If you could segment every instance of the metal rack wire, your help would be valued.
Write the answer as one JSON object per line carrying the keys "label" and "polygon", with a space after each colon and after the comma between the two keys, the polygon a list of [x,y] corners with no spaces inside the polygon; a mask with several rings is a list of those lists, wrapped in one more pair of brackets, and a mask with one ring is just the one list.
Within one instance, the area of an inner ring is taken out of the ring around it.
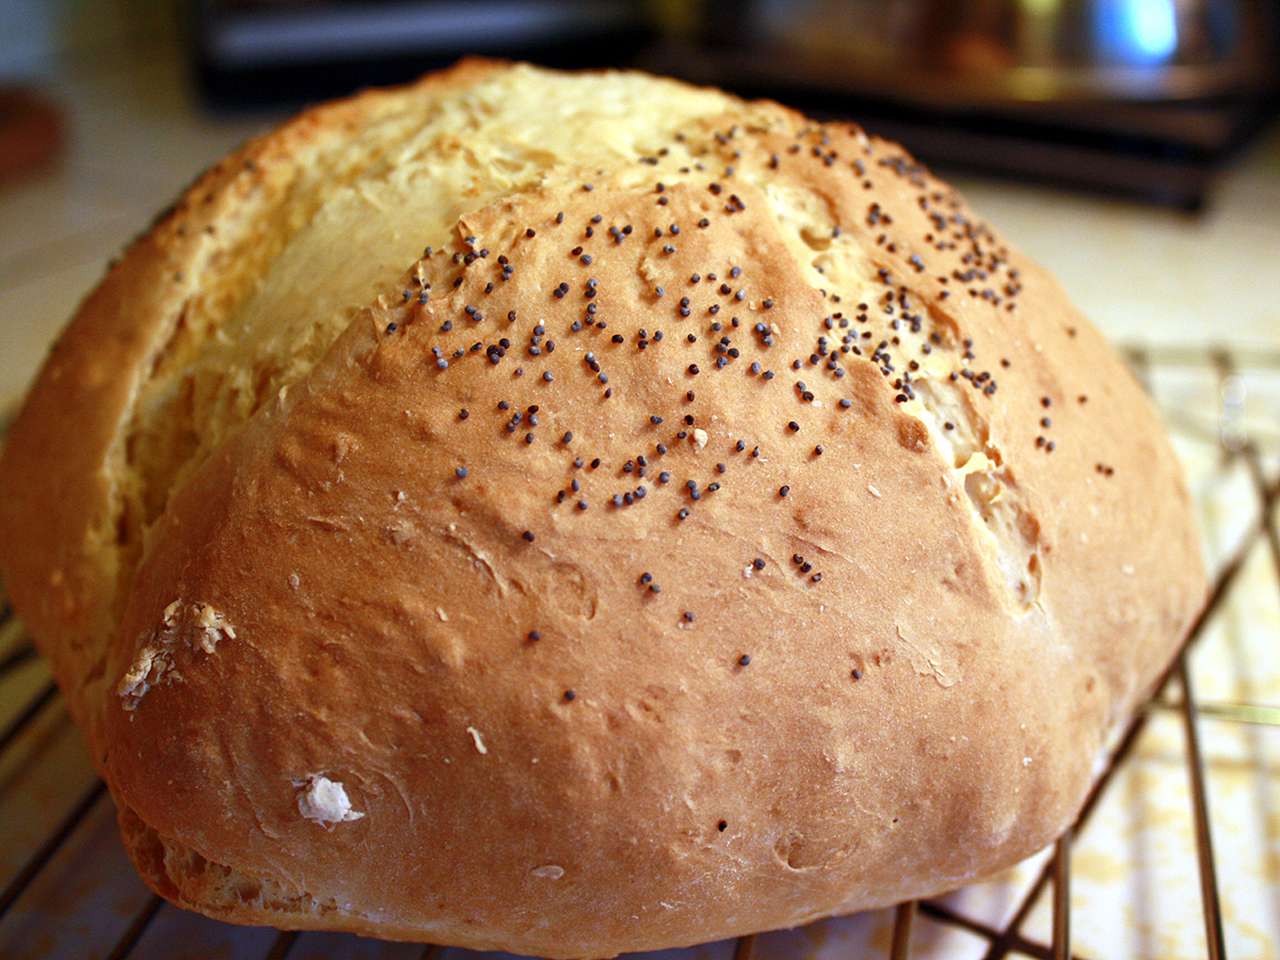
{"label": "metal rack wire", "polygon": [[[1135,371],[1145,384],[1152,368],[1209,366],[1216,376],[1223,402],[1218,413],[1216,436],[1207,437],[1204,425],[1181,416],[1179,411],[1167,411],[1171,429],[1217,442],[1224,464],[1244,463],[1258,508],[1256,521],[1216,572],[1207,603],[1149,701],[1132,717],[1087,797],[1076,824],[1063,835],[1003,927],[988,926],[958,912],[944,902],[932,899],[898,905],[888,955],[893,960],[910,958],[913,923],[918,915],[964,930],[986,941],[985,960],[1000,960],[1014,953],[1047,960],[1071,959],[1070,865],[1073,839],[1080,834],[1152,717],[1159,712],[1176,713],[1181,721],[1208,960],[1224,960],[1227,954],[1209,814],[1209,801],[1197,721],[1201,715],[1232,723],[1280,726],[1280,705],[1197,701],[1187,663],[1190,652],[1220,610],[1256,545],[1266,543],[1276,587],[1280,589],[1280,474],[1269,476],[1258,445],[1235,419],[1227,388],[1239,371],[1246,370],[1280,378],[1280,351],[1246,352],[1135,348],[1125,351]],[[0,888],[0,923],[97,805],[106,791],[102,782],[94,778]],[[0,759],[6,755],[59,696],[52,681],[44,681],[0,732]],[[0,597],[0,651],[0,680],[24,666],[36,655],[8,605]],[[141,905],[104,955],[114,960],[131,956],[159,913],[164,902],[153,894]],[[1023,927],[1042,894],[1052,887],[1052,940],[1046,944],[1028,935]],[[288,957],[301,935],[280,931],[262,955],[268,960]],[[734,960],[752,960],[757,937],[747,936],[735,941]],[[420,955],[425,960],[437,957],[441,948],[425,945]]]}

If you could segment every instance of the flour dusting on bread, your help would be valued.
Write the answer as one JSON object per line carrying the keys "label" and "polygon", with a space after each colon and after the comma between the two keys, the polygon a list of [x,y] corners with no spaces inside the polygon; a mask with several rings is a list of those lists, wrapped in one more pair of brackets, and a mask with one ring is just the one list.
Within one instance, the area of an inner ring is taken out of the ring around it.
{"label": "flour dusting on bread", "polygon": [[303,781],[295,782],[295,786],[301,788],[297,796],[297,808],[304,818],[325,826],[362,819],[366,813],[354,810],[343,783],[332,780],[322,774],[311,774]]}
{"label": "flour dusting on bread", "polygon": [[199,651],[207,655],[213,655],[221,638],[235,639],[236,631],[223,614],[207,603],[174,600],[163,611],[160,624],[141,638],[137,654],[116,685],[116,693],[122,700],[123,709],[134,711],[150,689],[163,683],[181,681],[182,676],[177,667],[179,653]]}

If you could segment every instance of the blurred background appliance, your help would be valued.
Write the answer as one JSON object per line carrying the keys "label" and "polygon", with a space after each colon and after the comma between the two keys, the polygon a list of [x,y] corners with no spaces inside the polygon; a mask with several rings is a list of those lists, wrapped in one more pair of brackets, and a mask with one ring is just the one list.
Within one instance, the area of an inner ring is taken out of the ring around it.
{"label": "blurred background appliance", "polygon": [[205,93],[216,103],[248,106],[318,100],[349,92],[354,88],[406,80],[467,55],[489,55],[565,65],[600,66],[632,62],[642,48],[657,39],[643,0],[492,0],[473,2],[426,0],[189,0],[192,48],[197,75]]}
{"label": "blurred background appliance", "polygon": [[1203,203],[1214,172],[1275,112],[1280,47],[1280,4],[1272,0],[695,0],[496,0],[482,4],[426,0],[197,0],[190,5],[191,48],[201,89],[216,104],[239,105],[319,99],[364,84],[404,79],[467,53],[492,53],[566,66],[631,65],[791,102],[823,117],[856,117],[873,131],[899,140],[929,161],[1139,197],[1192,210]]}

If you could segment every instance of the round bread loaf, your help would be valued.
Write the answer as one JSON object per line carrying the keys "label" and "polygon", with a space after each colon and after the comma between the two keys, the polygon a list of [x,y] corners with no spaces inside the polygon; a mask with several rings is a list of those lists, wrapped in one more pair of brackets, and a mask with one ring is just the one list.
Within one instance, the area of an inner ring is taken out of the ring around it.
{"label": "round bread loaf", "polygon": [[931,895],[991,875],[1044,846],[1074,819],[1107,738],[1167,665],[1205,590],[1188,495],[1154,410],[1118,358],[1043,270],[1014,253],[946,187],[900,149],[846,124],[817,124],[787,109],[632,73],[571,75],[471,60],[422,82],[313,109],[209,170],[111,270],[54,347],[3,452],[0,527],[6,585],[49,658],[114,797],[133,861],[163,897],[218,918],[573,958],[698,942]]}

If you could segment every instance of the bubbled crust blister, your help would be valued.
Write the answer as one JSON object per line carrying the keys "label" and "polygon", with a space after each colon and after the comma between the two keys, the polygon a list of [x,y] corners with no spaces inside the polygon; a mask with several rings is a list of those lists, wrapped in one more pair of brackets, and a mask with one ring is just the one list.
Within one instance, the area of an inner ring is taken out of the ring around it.
{"label": "bubbled crust blister", "polygon": [[[102,702],[108,775],[141,869],[165,895],[221,917],[574,957],[694,942],[938,892],[993,872],[1044,845],[1074,817],[1105,734],[1163,668],[1201,596],[1202,579],[1185,490],[1151,407],[1115,356],[1042,271],[1015,255],[896,147],[778,110],[768,125],[719,120],[696,167],[636,178],[634,169],[552,173],[540,188],[467,214],[450,243],[408,272],[404,297],[382,298],[361,314],[307,378],[282,392],[176,490],[154,532],[106,660],[106,677],[124,678],[147,644],[166,644],[175,601],[210,609],[195,643],[174,642],[172,674],[141,693]],[[992,535],[974,506],[946,433],[925,428],[909,364],[928,356],[980,437],[1018,527]],[[343,783],[357,818],[325,825],[300,815],[298,789],[315,774]],[[1034,556],[1029,588],[1009,580],[1002,552]],[[828,255],[821,281],[800,258]]]}

